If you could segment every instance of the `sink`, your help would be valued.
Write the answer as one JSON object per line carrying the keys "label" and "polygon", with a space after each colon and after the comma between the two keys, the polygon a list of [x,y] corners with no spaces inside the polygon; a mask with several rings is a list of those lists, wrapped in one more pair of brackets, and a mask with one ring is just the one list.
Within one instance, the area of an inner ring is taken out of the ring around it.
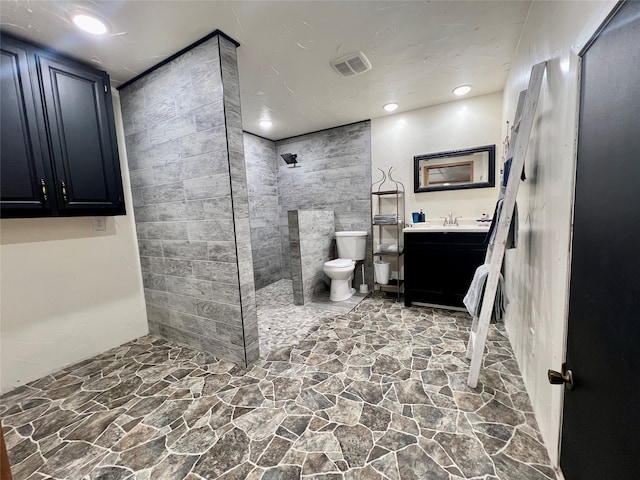
{"label": "sink", "polygon": [[436,233],[441,232],[457,232],[461,233],[472,232],[488,232],[490,224],[490,222],[485,222],[487,223],[479,224],[473,223],[457,225],[444,225],[436,223],[435,224],[423,223],[414,224],[410,227],[403,228],[403,233],[419,233],[432,232]]}

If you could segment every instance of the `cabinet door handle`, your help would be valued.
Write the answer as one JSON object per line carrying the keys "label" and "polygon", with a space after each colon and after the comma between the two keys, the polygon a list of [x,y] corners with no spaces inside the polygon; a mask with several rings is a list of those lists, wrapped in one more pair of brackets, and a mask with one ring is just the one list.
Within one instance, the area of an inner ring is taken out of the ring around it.
{"label": "cabinet door handle", "polygon": [[45,181],[42,177],[40,180],[40,185],[42,196],[42,202],[44,203],[48,201],[48,199],[46,185]]}
{"label": "cabinet door handle", "polygon": [[67,188],[64,181],[61,182],[61,187],[63,199],[63,200],[66,204],[68,201],[67,192]]}

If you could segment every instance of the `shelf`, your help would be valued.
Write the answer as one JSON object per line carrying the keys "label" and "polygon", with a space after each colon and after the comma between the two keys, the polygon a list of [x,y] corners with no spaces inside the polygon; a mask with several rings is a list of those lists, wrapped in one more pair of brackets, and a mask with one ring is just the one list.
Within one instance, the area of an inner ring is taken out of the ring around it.
{"label": "shelf", "polygon": [[399,253],[395,252],[384,252],[386,253],[378,252],[374,252],[373,255],[376,256],[387,256],[391,257],[402,256],[404,253],[404,251],[403,251]]}
{"label": "shelf", "polygon": [[401,190],[387,190],[385,191],[372,191],[372,194],[375,195],[393,195],[402,194],[405,192]]}
{"label": "shelf", "polygon": [[386,291],[402,293],[404,284],[404,280],[400,280],[398,286],[398,280],[394,279],[390,279],[388,284],[380,284],[374,281],[374,290],[376,286],[380,291]]}
{"label": "shelf", "polygon": [[[405,225],[404,219],[406,190],[403,184],[395,180],[392,176],[393,167],[386,173],[379,169],[382,174],[381,180],[373,183],[371,189],[371,220],[374,245],[387,244],[381,240],[392,240],[387,243],[399,245],[402,241],[403,237],[402,229]],[[390,263],[397,263],[397,270],[399,274],[402,270],[402,262],[404,251],[397,252],[379,251],[372,253],[374,258],[386,260]],[[374,283],[374,290],[397,293],[398,301],[403,291],[403,282],[394,279],[385,285]],[[382,227],[376,230],[373,226]],[[385,185],[387,181],[391,182]]]}

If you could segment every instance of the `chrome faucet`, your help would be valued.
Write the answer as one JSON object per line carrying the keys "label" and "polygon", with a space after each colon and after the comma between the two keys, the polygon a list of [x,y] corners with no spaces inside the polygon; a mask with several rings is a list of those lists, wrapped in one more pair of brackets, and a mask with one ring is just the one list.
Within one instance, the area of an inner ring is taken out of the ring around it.
{"label": "chrome faucet", "polygon": [[448,217],[444,217],[443,216],[444,220],[443,226],[459,226],[458,219],[458,218],[462,218],[460,216],[456,216],[456,217],[453,216],[451,211],[450,210]]}

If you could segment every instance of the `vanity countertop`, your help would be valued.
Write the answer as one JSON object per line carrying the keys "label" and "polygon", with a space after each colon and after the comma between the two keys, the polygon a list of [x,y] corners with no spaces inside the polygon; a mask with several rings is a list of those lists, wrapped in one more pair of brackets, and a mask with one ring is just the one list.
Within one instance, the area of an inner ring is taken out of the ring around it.
{"label": "vanity countertop", "polygon": [[403,229],[403,233],[427,233],[431,232],[435,233],[450,232],[457,232],[461,233],[472,232],[488,232],[491,222],[475,223],[462,223],[459,225],[443,225],[439,222],[432,223],[427,222],[425,223],[416,223]]}

